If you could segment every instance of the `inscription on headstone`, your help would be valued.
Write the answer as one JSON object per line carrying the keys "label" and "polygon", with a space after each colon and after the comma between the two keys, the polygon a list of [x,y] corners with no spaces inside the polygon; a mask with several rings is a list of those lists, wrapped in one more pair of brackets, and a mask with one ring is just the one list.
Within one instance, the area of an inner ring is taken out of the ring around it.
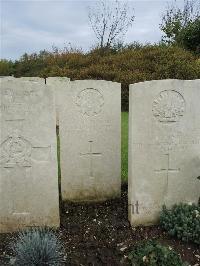
{"label": "inscription on headstone", "polygon": [[53,94],[50,88],[45,85],[38,82],[26,81],[22,79],[14,80],[16,79],[8,80],[1,80],[0,97],[0,122],[1,126],[0,137],[0,226],[0,232],[9,232],[30,226],[51,226],[55,227],[59,226],[58,182],[57,177],[57,162],[55,124],[55,111]]}
{"label": "inscription on headstone", "polygon": [[60,132],[61,154],[61,170],[62,180],[61,184],[62,198],[65,201],[99,201],[118,196],[120,195],[121,187],[121,132],[121,95],[120,84],[111,82],[101,81],[95,81],[89,80],[87,81],[74,81],[69,83],[68,87],[63,85],[62,96],[62,106],[60,116]]}
{"label": "inscription on headstone", "polygon": [[[199,106],[200,90],[200,80],[189,81],[173,80],[161,80],[141,83],[130,85],[129,137],[129,219],[132,225],[144,225],[153,224],[158,221],[159,214],[164,204],[169,208],[174,204],[182,202],[191,203],[197,203],[200,195],[200,183],[198,178],[200,171],[200,110]],[[136,202],[138,202],[139,209],[139,213],[132,213],[131,206]]]}

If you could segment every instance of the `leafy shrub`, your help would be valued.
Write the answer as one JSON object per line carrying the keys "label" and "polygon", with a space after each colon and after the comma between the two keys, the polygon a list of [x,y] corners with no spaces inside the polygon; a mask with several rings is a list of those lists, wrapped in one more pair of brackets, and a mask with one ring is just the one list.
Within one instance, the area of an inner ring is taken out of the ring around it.
{"label": "leafy shrub", "polygon": [[15,264],[13,265],[20,266],[39,266],[44,265],[57,266],[62,265],[62,250],[60,242],[56,235],[50,229],[46,228],[34,228],[21,231],[14,243],[12,243],[11,248],[15,256]]}
{"label": "leafy shrub", "polygon": [[199,18],[192,22],[191,22],[182,30],[181,31],[178,37],[178,41],[180,45],[187,49],[195,52],[200,55],[200,18]]}
{"label": "leafy shrub", "polygon": [[185,266],[189,264],[183,262],[182,261],[179,255],[174,251],[173,251],[171,247],[164,246],[155,241],[151,240],[148,240],[150,241],[139,243],[129,255],[129,259],[131,260],[133,266],[143,266],[147,265],[152,266]]}
{"label": "leafy shrub", "polygon": [[186,242],[191,241],[197,244],[200,244],[200,205],[198,206],[194,204],[191,205],[187,204],[180,204],[178,205],[174,205],[171,210],[168,210],[164,205],[162,212],[161,211],[160,221],[161,225],[171,236],[175,236],[179,239]]}
{"label": "leafy shrub", "polygon": [[0,76],[11,76],[9,75],[13,74],[14,70],[13,68],[14,64],[12,61],[8,60],[0,60]]}
{"label": "leafy shrub", "polygon": [[15,61],[11,66],[7,63],[4,62],[0,63],[0,75],[8,75],[13,74],[17,77],[26,76],[38,76],[42,77],[55,76],[66,76],[73,80],[80,79],[101,79],[118,82],[122,84],[122,111],[128,111],[128,100],[129,94],[128,92],[129,84],[150,80],[171,79],[196,79],[200,77],[200,63],[196,55],[179,47],[173,46],[168,46],[163,44],[159,45],[142,45],[135,43],[123,47],[108,49],[103,53],[98,48],[94,49],[87,53],[84,53],[80,51],[55,50],[51,52],[43,51],[31,54],[24,54],[20,59]]}

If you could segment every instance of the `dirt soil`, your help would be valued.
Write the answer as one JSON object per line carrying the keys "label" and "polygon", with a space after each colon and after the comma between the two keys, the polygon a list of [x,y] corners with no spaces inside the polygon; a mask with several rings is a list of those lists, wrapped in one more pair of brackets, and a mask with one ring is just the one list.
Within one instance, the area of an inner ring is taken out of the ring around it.
{"label": "dirt soil", "polygon": [[[131,265],[127,257],[130,252],[136,243],[145,239],[157,239],[161,242],[174,248],[181,256],[183,260],[188,262],[192,265],[196,266],[200,265],[200,248],[196,245],[183,243],[175,239],[170,238],[159,226],[132,228],[131,227],[128,221],[127,212],[127,187],[125,184],[122,188],[122,195],[120,199],[116,199],[101,203],[91,204],[89,205],[72,203],[68,204],[66,203],[61,206],[61,227],[58,233],[63,241],[65,249],[65,264],[70,266],[81,265],[89,265],[94,266],[107,265],[111,266],[124,265]],[[0,234],[0,266],[4,265],[8,265],[9,243],[12,241],[13,235],[9,234]]]}

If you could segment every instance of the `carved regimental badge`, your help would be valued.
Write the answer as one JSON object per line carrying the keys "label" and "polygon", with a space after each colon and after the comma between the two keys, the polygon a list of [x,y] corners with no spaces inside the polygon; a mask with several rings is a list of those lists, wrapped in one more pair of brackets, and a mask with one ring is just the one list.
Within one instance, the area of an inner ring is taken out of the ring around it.
{"label": "carved regimental badge", "polygon": [[92,116],[96,115],[101,112],[102,108],[102,107],[104,104],[104,98],[102,94],[96,89],[90,88],[88,88],[83,90],[78,94],[77,98],[76,103],[80,109],[81,113],[86,115],[88,116]]}
{"label": "carved regimental badge", "polygon": [[167,123],[178,122],[180,118],[184,115],[185,109],[185,101],[183,97],[179,92],[172,90],[167,90],[160,92],[160,93],[155,100],[154,100],[152,109],[153,115],[157,118],[159,122],[165,122]]}
{"label": "carved regimental badge", "polygon": [[31,146],[31,144],[20,135],[18,131],[14,131],[0,146],[1,151],[0,162],[5,167],[10,167],[15,165],[24,166],[30,166]]}

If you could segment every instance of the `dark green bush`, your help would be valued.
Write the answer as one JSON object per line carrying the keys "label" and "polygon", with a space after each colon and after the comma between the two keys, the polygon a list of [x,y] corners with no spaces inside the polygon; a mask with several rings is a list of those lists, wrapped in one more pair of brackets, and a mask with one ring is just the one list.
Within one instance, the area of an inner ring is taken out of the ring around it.
{"label": "dark green bush", "polygon": [[129,255],[129,259],[131,262],[133,266],[143,266],[147,265],[152,266],[185,266],[189,264],[183,262],[182,261],[179,255],[174,251],[173,251],[171,247],[164,246],[155,241],[151,240],[148,240],[150,241],[139,243]]}
{"label": "dark green bush", "polygon": [[160,220],[161,226],[170,234],[168,235],[174,236],[183,241],[187,242],[191,241],[197,244],[200,244],[200,206],[198,206],[194,204],[191,205],[187,204],[181,204],[177,205],[174,205],[171,210],[169,210],[164,206],[162,211],[161,213]]}
{"label": "dark green bush", "polygon": [[200,18],[197,18],[197,19],[189,23],[188,24],[187,26],[180,31],[178,38],[178,40],[177,40],[179,44],[188,50],[194,51],[195,53],[200,55]]}
{"label": "dark green bush", "polygon": [[61,244],[57,236],[50,229],[46,228],[33,228],[20,232],[17,238],[11,245],[11,248],[15,257],[15,264],[13,265],[20,266],[43,266],[41,265],[58,266],[62,265],[62,249]]}
{"label": "dark green bush", "polygon": [[13,74],[14,72],[14,63],[12,61],[8,60],[0,60],[0,76],[9,76]]}

